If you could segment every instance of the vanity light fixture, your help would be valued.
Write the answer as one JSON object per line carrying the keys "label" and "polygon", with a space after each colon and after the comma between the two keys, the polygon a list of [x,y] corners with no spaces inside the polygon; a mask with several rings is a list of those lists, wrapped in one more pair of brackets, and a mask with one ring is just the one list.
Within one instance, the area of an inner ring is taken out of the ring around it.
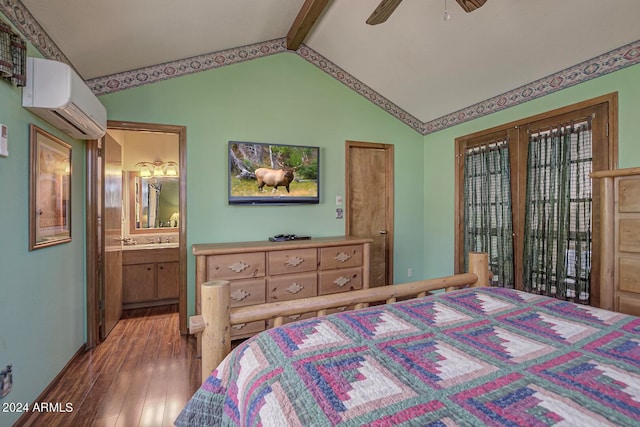
{"label": "vanity light fixture", "polygon": [[138,162],[135,166],[140,168],[140,177],[148,177],[152,176],[156,177],[165,176],[178,176],[178,166],[176,162],[170,161],[165,162],[161,161],[156,161],[152,162]]}
{"label": "vanity light fixture", "polygon": [[161,164],[154,164],[153,172],[153,176],[156,177],[164,176],[164,172]]}
{"label": "vanity light fixture", "polygon": [[[140,176],[143,177],[147,177],[151,176],[151,172],[148,166],[144,165],[143,164],[140,168]],[[139,164],[135,165],[138,166]]]}
{"label": "vanity light fixture", "polygon": [[174,162],[170,162],[167,162],[166,170],[165,172],[167,176],[178,176],[178,171],[177,164]]}

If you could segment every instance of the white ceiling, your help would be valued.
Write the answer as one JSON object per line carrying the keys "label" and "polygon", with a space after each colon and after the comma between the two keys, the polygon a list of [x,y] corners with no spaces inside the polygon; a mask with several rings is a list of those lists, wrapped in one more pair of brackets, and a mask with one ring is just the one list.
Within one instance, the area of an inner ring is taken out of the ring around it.
{"label": "white ceiling", "polygon": [[[445,0],[404,0],[387,22],[376,26],[368,26],[365,21],[380,0],[332,0],[307,38],[304,44],[423,122],[430,121],[555,73],[640,39],[640,0],[489,0],[482,8],[467,14],[452,0],[446,0],[451,20],[443,21]],[[83,77],[89,79],[200,55],[285,37],[304,0],[22,0],[22,2]]]}

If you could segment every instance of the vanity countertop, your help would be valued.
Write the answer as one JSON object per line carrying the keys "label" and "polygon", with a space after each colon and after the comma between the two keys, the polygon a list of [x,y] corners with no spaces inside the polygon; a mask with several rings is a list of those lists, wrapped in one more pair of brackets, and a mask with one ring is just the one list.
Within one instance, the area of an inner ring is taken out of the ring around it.
{"label": "vanity countertop", "polygon": [[171,242],[167,243],[149,243],[129,245],[123,245],[122,248],[123,251],[136,250],[159,249],[174,248],[178,248],[179,244],[176,242]]}

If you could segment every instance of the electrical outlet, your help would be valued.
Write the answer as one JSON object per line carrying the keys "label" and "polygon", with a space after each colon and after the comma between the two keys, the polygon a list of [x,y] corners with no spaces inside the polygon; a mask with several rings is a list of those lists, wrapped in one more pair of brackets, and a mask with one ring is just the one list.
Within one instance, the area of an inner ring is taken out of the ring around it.
{"label": "electrical outlet", "polygon": [[410,277],[414,276],[413,275],[413,270],[412,268],[408,268],[407,272],[407,276]]}

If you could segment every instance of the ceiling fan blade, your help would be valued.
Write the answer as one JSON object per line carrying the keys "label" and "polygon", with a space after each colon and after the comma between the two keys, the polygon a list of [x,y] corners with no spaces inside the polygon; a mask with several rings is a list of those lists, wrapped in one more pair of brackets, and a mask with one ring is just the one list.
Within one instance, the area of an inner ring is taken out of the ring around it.
{"label": "ceiling fan blade", "polygon": [[485,4],[487,0],[456,0],[457,3],[461,6],[463,10],[468,13],[473,11],[479,8]]}
{"label": "ceiling fan blade", "polygon": [[374,11],[367,20],[366,23],[370,25],[376,25],[385,22],[390,16],[401,2],[403,0],[382,0]]}

